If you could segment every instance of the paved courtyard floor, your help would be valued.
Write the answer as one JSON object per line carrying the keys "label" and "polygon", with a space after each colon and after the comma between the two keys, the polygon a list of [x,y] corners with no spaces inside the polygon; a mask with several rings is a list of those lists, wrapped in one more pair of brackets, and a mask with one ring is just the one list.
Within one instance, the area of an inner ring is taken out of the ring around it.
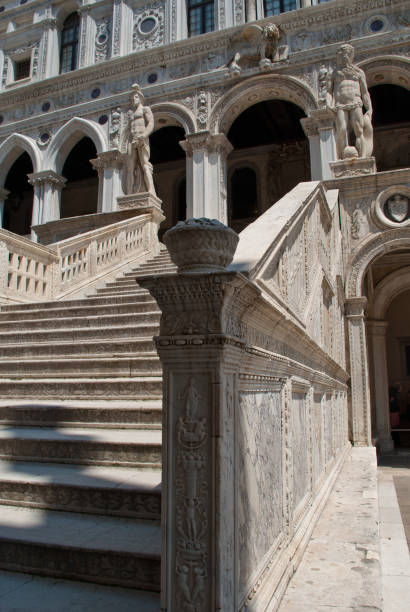
{"label": "paved courtyard floor", "polygon": [[342,470],[321,516],[314,530],[301,563],[290,583],[280,608],[280,612],[403,612],[410,609],[410,558],[408,544],[410,532],[410,454],[394,453],[390,456],[385,456],[377,467],[374,449],[354,447]]}

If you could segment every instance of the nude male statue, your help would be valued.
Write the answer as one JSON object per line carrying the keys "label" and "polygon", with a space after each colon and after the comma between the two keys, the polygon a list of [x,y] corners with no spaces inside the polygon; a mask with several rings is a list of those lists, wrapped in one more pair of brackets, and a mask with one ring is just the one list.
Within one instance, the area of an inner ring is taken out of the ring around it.
{"label": "nude male statue", "polygon": [[128,144],[129,164],[127,183],[127,194],[145,191],[155,195],[155,190],[152,173],[153,171],[152,166],[149,160],[150,155],[149,136],[152,132],[154,127],[154,119],[151,109],[147,106],[143,106],[144,97],[140,88],[138,85],[133,85],[132,102],[134,108],[129,112],[130,120],[130,139]]}
{"label": "nude male statue", "polygon": [[[328,87],[328,106],[333,109],[336,114],[336,143],[338,158],[342,159],[354,157],[370,157],[373,149],[373,133],[371,121],[372,115],[372,105],[370,96],[368,91],[364,72],[353,64],[354,48],[349,44],[343,44],[337,52],[337,67],[330,76]],[[349,136],[353,132],[355,139],[354,146],[349,144]],[[367,110],[363,114],[363,107]]]}

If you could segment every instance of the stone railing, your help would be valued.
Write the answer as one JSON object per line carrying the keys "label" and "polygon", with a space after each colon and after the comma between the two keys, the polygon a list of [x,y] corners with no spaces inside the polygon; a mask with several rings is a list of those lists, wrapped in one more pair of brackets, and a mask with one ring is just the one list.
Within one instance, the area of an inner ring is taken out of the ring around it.
{"label": "stone railing", "polygon": [[0,256],[2,260],[0,282],[0,303],[29,302],[62,299],[80,291],[92,282],[102,278],[128,262],[146,255],[155,253],[159,245],[153,230],[151,216],[144,214],[55,243],[51,246],[43,246],[4,230],[0,230]]}
{"label": "stone railing", "polygon": [[139,280],[156,298],[162,313],[158,349],[164,372],[162,608],[172,612],[191,609],[200,612],[277,609],[287,583],[295,569],[348,450],[347,376],[340,347],[343,343],[343,296],[337,281],[341,257],[337,193],[326,192],[319,183],[301,184],[241,233],[233,263],[227,267],[239,237],[216,221],[190,220],[173,228],[163,237],[179,270],[176,274]]}

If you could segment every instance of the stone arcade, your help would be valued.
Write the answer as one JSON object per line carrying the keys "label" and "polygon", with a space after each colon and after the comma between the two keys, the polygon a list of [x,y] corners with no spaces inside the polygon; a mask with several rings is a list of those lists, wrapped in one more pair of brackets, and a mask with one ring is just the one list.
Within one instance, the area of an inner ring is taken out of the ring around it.
{"label": "stone arcade", "polygon": [[[399,426],[410,422],[410,288],[409,39],[410,13],[408,0],[5,0],[0,9],[0,372],[0,504],[0,571],[19,572],[71,581],[83,599],[80,580],[96,585],[88,607],[188,612],[276,610],[352,445],[387,451],[410,442]],[[390,408],[400,415],[392,433]]]}

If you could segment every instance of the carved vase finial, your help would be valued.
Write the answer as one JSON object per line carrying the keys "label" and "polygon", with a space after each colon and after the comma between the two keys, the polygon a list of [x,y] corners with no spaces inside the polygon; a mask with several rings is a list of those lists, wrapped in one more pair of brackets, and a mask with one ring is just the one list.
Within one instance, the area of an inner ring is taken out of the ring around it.
{"label": "carved vase finial", "polygon": [[168,248],[172,261],[177,265],[179,273],[203,273],[223,271],[232,261],[239,238],[238,234],[231,229],[215,219],[200,218],[181,221],[164,234],[164,242]]}

